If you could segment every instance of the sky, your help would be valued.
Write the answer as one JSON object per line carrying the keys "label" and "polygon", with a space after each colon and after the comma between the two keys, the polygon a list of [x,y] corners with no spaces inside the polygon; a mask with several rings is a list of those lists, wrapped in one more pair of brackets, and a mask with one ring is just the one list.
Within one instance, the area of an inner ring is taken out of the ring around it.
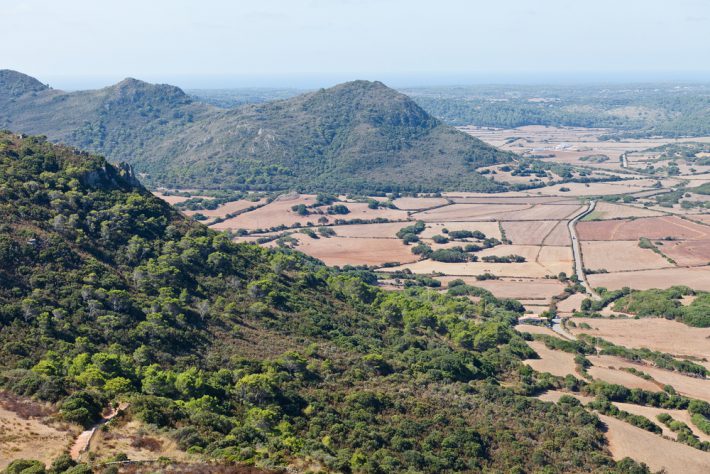
{"label": "sky", "polygon": [[709,81],[710,73],[710,0],[273,0],[0,0],[3,26],[0,30],[0,68],[17,69],[57,88],[71,89],[106,86],[126,77],[175,84],[185,88],[272,87],[320,87],[351,79],[382,80],[393,86],[408,86],[485,83],[621,82],[667,80]]}

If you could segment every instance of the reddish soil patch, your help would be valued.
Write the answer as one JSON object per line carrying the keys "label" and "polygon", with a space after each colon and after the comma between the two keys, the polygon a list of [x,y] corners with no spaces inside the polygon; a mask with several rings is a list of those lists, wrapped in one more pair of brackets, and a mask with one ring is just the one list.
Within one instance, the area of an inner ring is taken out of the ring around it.
{"label": "reddish soil patch", "polygon": [[663,242],[663,245],[658,247],[664,254],[676,261],[679,266],[689,266],[708,265],[710,262],[710,239],[704,239],[702,240],[696,240]]}
{"label": "reddish soil patch", "polygon": [[710,238],[710,228],[673,216],[646,218],[631,220],[621,220],[581,222],[576,225],[580,240],[637,240],[641,237],[653,239],[661,239],[667,237],[672,237],[678,239],[699,239]]}

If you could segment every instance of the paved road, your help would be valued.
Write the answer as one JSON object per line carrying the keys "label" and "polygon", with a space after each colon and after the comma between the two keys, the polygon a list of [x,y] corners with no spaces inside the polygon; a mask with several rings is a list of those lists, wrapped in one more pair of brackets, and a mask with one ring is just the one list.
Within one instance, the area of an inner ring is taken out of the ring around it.
{"label": "paved road", "polygon": [[585,288],[587,292],[595,299],[599,299],[599,297],[589,284],[586,277],[582,260],[581,246],[576,231],[575,226],[578,221],[594,211],[596,205],[596,201],[592,200],[589,204],[588,208],[580,213],[568,222],[568,227],[572,242],[574,265],[575,272],[580,282]]}

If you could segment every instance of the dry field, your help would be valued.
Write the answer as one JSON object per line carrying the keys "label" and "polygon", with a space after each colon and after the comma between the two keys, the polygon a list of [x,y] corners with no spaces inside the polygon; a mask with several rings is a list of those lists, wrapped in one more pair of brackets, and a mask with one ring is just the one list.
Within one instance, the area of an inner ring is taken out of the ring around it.
{"label": "dry field", "polygon": [[593,213],[583,219],[586,221],[595,220],[624,219],[626,218],[653,217],[662,216],[663,213],[656,211],[630,206],[600,201],[597,204]]}
{"label": "dry field", "polygon": [[710,441],[710,436],[699,430],[691,421],[691,416],[687,410],[667,409],[638,405],[627,403],[615,402],[614,404],[620,409],[638,415],[644,416],[658,424],[663,430],[664,435],[676,440],[676,434],[663,424],[657,421],[657,414],[666,413],[672,416],[676,420],[686,423],[697,437],[702,441]]}
{"label": "dry field", "polygon": [[398,262],[403,263],[416,261],[418,257],[411,253],[411,247],[404,245],[400,239],[364,238],[333,237],[315,239],[302,234],[293,234],[300,241],[296,249],[321,260],[328,265],[334,266],[353,265],[380,265],[390,262]]}
{"label": "dry field", "polygon": [[608,428],[606,435],[611,453],[616,460],[620,460],[626,457],[632,457],[638,461],[646,463],[653,472],[664,470],[669,474],[705,474],[710,472],[710,453],[704,452],[683,444],[662,438],[662,437],[609,416],[599,415],[600,419],[606,424]]}
{"label": "dry field", "polygon": [[584,333],[607,340],[615,344],[631,348],[647,348],[681,357],[688,357],[710,360],[710,328],[693,328],[681,323],[663,318],[645,318],[635,319],[617,318],[613,319],[605,318],[574,318],[573,321],[578,325],[583,322],[589,324],[593,329],[569,328],[574,335]]}
{"label": "dry field", "polygon": [[557,280],[553,279],[524,279],[518,278],[512,279],[490,280],[479,281],[472,277],[440,276],[436,278],[442,282],[442,286],[446,286],[451,280],[460,278],[470,285],[486,289],[495,295],[500,298],[510,298],[520,300],[524,300],[539,299],[548,300],[552,297],[563,293],[565,286]]}
{"label": "dry field", "polygon": [[412,211],[419,211],[445,205],[449,203],[448,199],[442,198],[437,198],[433,197],[429,198],[425,197],[403,197],[394,200],[393,203],[398,209]]}
{"label": "dry field", "polygon": [[8,466],[15,459],[36,459],[47,464],[64,452],[68,450],[72,443],[75,435],[79,432],[79,428],[71,425],[54,423],[44,416],[33,416],[27,417],[20,412],[11,411],[9,405],[2,401],[0,405],[0,470]]}
{"label": "dry field", "polygon": [[589,284],[593,287],[604,287],[611,290],[628,287],[640,290],[654,288],[668,288],[675,285],[685,285],[698,290],[710,291],[710,267],[677,268],[633,271],[588,275]]}
{"label": "dry field", "polygon": [[297,195],[275,200],[267,205],[211,226],[215,230],[238,229],[267,229],[283,225],[289,227],[299,224],[304,227],[310,223],[315,226],[320,225],[319,220],[324,218],[331,223],[339,219],[344,220],[386,218],[392,220],[407,220],[407,211],[388,209],[370,209],[367,203],[353,203],[349,202],[341,203],[348,207],[350,213],[343,215],[328,215],[323,208],[319,208],[306,216],[299,215],[291,209],[294,205],[303,204],[309,206],[315,202],[315,195]]}
{"label": "dry field", "polygon": [[402,228],[412,224],[407,222],[394,222],[392,223],[370,224],[356,224],[335,226],[329,227],[335,232],[337,236],[356,238],[396,238],[396,233]]}
{"label": "dry field", "polygon": [[[662,386],[667,384],[673,386],[679,394],[706,401],[710,401],[710,380],[701,379],[684,375],[676,372],[658,368],[650,365],[634,363],[620,357],[603,355],[604,356],[588,356],[588,358],[594,366],[588,370],[593,377],[596,377],[593,369],[601,369],[606,368],[622,374],[627,374],[632,377],[636,377],[640,382],[652,383],[625,371],[617,370],[621,368],[635,368],[641,370],[649,375]],[[599,376],[600,379],[606,380],[605,376]],[[633,387],[625,382],[620,384]],[[656,388],[660,391],[660,386]]]}
{"label": "dry field", "polygon": [[699,239],[710,238],[710,227],[690,222],[675,216],[666,216],[639,219],[583,222],[578,223],[577,228],[580,240],[637,240],[641,237],[652,239],[662,239],[666,237],[671,237],[677,239]]}
{"label": "dry field", "polygon": [[107,459],[118,453],[125,453],[129,459],[137,461],[154,460],[163,456],[179,462],[188,461],[190,456],[179,449],[174,441],[143,424],[134,421],[128,422],[117,420],[117,423],[112,423],[107,431],[98,430],[92,440],[89,452],[99,460]]}
{"label": "dry field", "polygon": [[418,235],[422,238],[430,238],[436,235],[445,235],[442,229],[447,229],[450,231],[458,230],[479,231],[486,235],[488,237],[500,239],[501,237],[499,226],[497,222],[460,222],[443,221],[441,222],[433,222],[427,223],[424,231]]}
{"label": "dry field", "polygon": [[515,244],[538,245],[542,245],[547,236],[552,233],[559,221],[553,220],[549,221],[511,221],[501,222],[508,240]]}
{"label": "dry field", "polygon": [[185,210],[183,213],[190,216],[199,213],[207,217],[215,218],[224,217],[227,215],[247,209],[253,206],[263,205],[266,201],[266,199],[261,199],[257,201],[241,200],[233,201],[223,204],[212,210],[203,210],[195,211]]}
{"label": "dry field", "polygon": [[532,206],[524,204],[453,204],[448,206],[413,214],[412,218],[416,220],[422,220],[426,222],[460,221],[473,220],[496,220],[496,217],[512,211],[527,209]]}
{"label": "dry field", "polygon": [[[171,195],[167,195],[161,192],[153,192],[153,195],[163,200],[172,205],[186,201],[190,199],[195,198],[212,199],[208,196],[196,195],[189,197]],[[187,191],[189,190],[184,190]]]}
{"label": "dry field", "polygon": [[582,257],[585,268],[591,270],[599,270],[604,269],[611,272],[665,268],[675,267],[661,256],[651,250],[639,247],[638,242],[621,240],[621,241],[581,241]]}
{"label": "dry field", "polygon": [[528,359],[523,362],[538,372],[547,372],[553,375],[560,376],[564,376],[568,374],[576,375],[576,368],[573,355],[566,352],[548,349],[543,342],[537,341],[528,341],[528,345],[540,356],[540,359]]}
{"label": "dry field", "polygon": [[[662,388],[655,383],[644,379],[638,376],[623,370],[619,370],[615,367],[610,367],[602,365],[596,365],[600,362],[591,361],[594,365],[586,370],[595,379],[603,380],[608,383],[622,385],[628,388],[635,388],[655,392],[661,392]],[[591,360],[589,355],[587,358]]]}
{"label": "dry field", "polygon": [[575,310],[579,310],[581,305],[582,300],[586,299],[587,295],[580,293],[576,293],[561,301],[557,305],[557,311],[563,314],[567,314],[571,313]]}
{"label": "dry field", "polygon": [[658,248],[667,256],[676,261],[679,266],[700,266],[710,264],[710,239],[704,239],[700,240],[693,240],[665,242]]}

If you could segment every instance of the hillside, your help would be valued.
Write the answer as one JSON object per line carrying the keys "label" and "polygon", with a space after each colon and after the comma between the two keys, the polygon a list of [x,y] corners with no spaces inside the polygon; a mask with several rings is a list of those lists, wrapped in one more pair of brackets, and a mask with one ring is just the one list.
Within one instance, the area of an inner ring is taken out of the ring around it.
{"label": "hillside", "polygon": [[512,160],[513,154],[500,151],[433,118],[410,99],[378,82],[356,81],[283,100],[239,107],[226,110],[195,101],[175,86],[148,84],[131,78],[104,89],[68,93],[48,88],[32,78],[13,71],[0,71],[0,127],[18,132],[46,135],[50,140],[64,142],[107,155],[108,159],[130,162],[151,184],[175,187],[278,189],[297,189],[303,191],[361,192],[406,191],[492,191],[504,189],[474,172],[479,167]]}
{"label": "hillside", "polygon": [[125,417],[161,428],[197,461],[210,459],[261,466],[351,472],[649,472],[628,460],[618,464],[608,456],[599,419],[576,404],[549,404],[523,395],[562,385],[563,381],[534,373],[519,362],[533,353],[511,326],[521,306],[483,294],[482,303],[416,288],[401,292],[386,292],[370,285],[373,275],[365,271],[329,269],[300,253],[240,244],[187,219],[139,186],[128,167],[114,168],[101,158],[41,140],[0,134],[0,386],[16,394],[57,403],[65,420],[89,425],[104,405],[117,399],[131,401]]}

